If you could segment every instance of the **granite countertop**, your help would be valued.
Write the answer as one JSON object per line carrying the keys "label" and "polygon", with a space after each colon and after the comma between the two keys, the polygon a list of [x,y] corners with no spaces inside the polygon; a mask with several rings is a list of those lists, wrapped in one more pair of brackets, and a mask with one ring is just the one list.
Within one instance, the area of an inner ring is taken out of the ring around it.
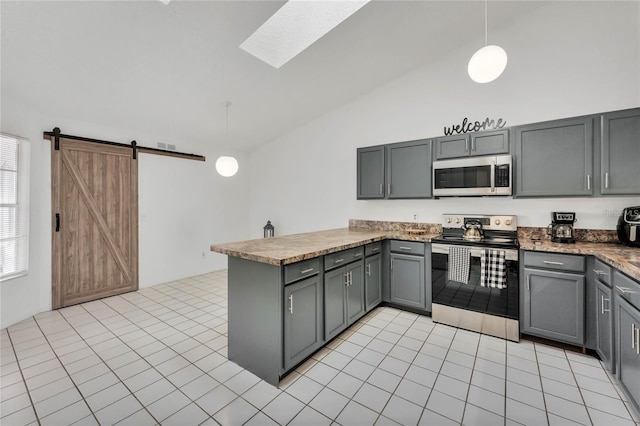
{"label": "granite countertop", "polygon": [[592,255],[606,263],[618,269],[636,280],[640,281],[640,248],[636,248],[625,246],[620,244],[591,242],[577,242],[573,244],[554,243],[548,240],[541,240],[527,239],[519,238],[520,249],[529,250],[573,254]]}
{"label": "granite countertop", "polygon": [[428,242],[439,234],[422,234],[418,235],[396,230],[392,231],[346,228],[337,229],[290,235],[211,245],[210,250],[222,254],[274,265],[285,265],[339,251],[387,239],[398,239],[410,241],[419,241]]}

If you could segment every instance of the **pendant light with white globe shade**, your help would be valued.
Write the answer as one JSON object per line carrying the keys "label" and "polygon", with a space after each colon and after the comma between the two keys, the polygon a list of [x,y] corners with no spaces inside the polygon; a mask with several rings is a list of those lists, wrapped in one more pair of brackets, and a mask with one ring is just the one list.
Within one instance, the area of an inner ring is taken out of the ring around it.
{"label": "pendant light with white globe shade", "polygon": [[488,83],[498,78],[503,72],[507,64],[507,55],[505,51],[502,47],[495,45],[488,45],[487,4],[489,0],[485,0],[485,46],[475,52],[469,61],[468,66],[468,73],[471,79],[478,83]]}
{"label": "pendant light with white globe shade", "polygon": [[[215,164],[216,169],[219,174],[224,177],[229,177],[234,176],[237,172],[239,168],[238,161],[232,156],[220,156],[217,160]],[[226,135],[228,140],[229,116],[229,107],[231,106],[231,102],[227,101],[225,105],[226,107]]]}

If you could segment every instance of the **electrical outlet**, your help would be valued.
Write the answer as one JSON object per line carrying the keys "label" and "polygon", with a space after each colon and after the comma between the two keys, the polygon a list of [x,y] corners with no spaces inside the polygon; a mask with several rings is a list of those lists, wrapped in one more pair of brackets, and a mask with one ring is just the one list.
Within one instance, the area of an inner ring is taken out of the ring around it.
{"label": "electrical outlet", "polygon": [[203,258],[204,256],[205,258],[206,254],[203,250],[202,255]]}
{"label": "electrical outlet", "polygon": [[418,221],[419,219],[419,213],[416,212],[412,214],[412,220],[414,221]]}

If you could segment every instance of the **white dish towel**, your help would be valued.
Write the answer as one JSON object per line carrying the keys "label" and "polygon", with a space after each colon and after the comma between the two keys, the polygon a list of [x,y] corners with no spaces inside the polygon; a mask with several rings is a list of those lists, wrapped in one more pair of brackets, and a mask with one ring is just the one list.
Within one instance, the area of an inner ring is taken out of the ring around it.
{"label": "white dish towel", "polygon": [[471,252],[469,248],[458,246],[449,246],[449,253],[448,280],[457,281],[468,285],[469,280],[470,262],[470,258]]}

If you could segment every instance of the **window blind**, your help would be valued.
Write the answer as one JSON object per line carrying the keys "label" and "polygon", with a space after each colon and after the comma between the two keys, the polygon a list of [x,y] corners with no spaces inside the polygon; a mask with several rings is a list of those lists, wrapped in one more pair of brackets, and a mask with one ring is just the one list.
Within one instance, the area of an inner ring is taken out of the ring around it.
{"label": "window blind", "polygon": [[28,270],[28,205],[29,153],[27,141],[16,137],[0,133],[0,280],[2,281],[26,274]]}

